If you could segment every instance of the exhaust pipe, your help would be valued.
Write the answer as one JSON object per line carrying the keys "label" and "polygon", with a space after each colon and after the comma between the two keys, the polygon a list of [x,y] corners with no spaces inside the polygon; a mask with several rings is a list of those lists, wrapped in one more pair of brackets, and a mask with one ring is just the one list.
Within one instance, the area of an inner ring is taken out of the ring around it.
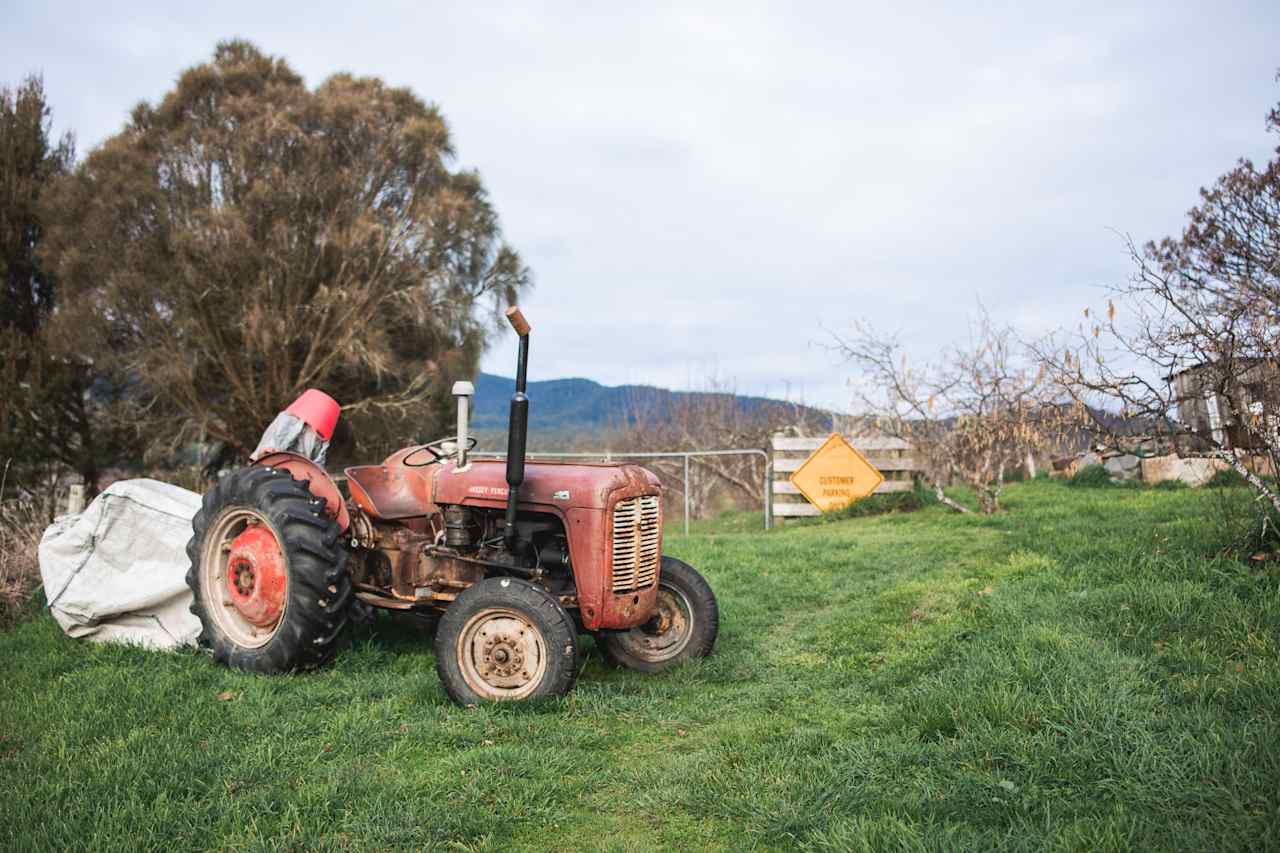
{"label": "exhaust pipe", "polygon": [[514,552],[517,538],[516,523],[518,491],[524,479],[528,419],[527,368],[530,326],[516,305],[506,310],[506,316],[517,335],[519,344],[516,378],[516,389],[511,399],[508,438],[506,477],[508,488],[504,535],[504,543],[507,550]]}

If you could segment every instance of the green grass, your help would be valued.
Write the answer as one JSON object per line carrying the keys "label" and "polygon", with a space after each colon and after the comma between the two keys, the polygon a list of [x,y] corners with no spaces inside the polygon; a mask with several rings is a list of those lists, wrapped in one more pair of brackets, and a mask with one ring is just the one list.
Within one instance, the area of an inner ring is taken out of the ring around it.
{"label": "green grass", "polygon": [[67,640],[44,614],[0,635],[0,786],[0,844],[7,848],[139,848],[749,849],[754,848],[1001,850],[1260,849],[1280,840],[1280,576],[1269,561],[1247,563],[1220,556],[1214,498],[1204,490],[1080,489],[1039,481],[1006,489],[1006,513],[990,518],[957,516],[938,508],[763,532],[706,532],[668,539],[668,551],[702,568],[720,595],[724,623],[716,655],[663,676],[644,676],[609,669],[589,645],[577,691],[560,703],[463,709],[446,702],[426,643],[385,621],[359,635],[333,667],[314,675],[266,678],[230,672],[195,653],[161,654]]}
{"label": "green grass", "polygon": [[1247,485],[1245,478],[1236,470],[1232,468],[1225,468],[1215,472],[1205,485],[1212,488],[1219,488],[1242,487]]}
{"label": "green grass", "polygon": [[1081,467],[1065,482],[1070,486],[1091,488],[1106,487],[1115,485],[1104,465],[1095,463]]}

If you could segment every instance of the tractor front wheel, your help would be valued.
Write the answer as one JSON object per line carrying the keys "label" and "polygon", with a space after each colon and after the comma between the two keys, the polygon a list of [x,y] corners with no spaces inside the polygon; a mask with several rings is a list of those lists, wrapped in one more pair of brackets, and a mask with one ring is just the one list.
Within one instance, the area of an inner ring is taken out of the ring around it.
{"label": "tractor front wheel", "polygon": [[496,577],[482,580],[463,591],[441,617],[434,642],[437,672],[449,697],[463,706],[492,701],[537,699],[567,695],[576,680],[578,655],[575,623],[555,597],[542,588],[521,579]]}
{"label": "tractor front wheel", "polygon": [[705,580],[693,567],[672,557],[664,556],[661,562],[658,596],[653,615],[647,622],[628,631],[602,632],[598,637],[603,654],[615,663],[633,670],[649,673],[665,670],[687,659],[710,655],[718,634],[719,612],[715,595]]}

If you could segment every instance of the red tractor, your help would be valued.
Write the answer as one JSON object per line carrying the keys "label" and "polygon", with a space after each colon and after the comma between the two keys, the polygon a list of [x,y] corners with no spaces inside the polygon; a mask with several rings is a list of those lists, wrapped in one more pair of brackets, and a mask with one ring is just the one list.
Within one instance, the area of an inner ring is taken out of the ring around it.
{"label": "red tractor", "polygon": [[202,628],[200,639],[220,662],[252,672],[277,673],[317,667],[333,658],[357,601],[378,608],[439,616],[434,643],[437,672],[450,698],[461,703],[560,696],[572,689],[579,667],[578,635],[591,633],[608,659],[631,669],[652,673],[711,652],[718,633],[718,606],[710,586],[692,567],[663,553],[661,484],[649,470],[630,464],[525,463],[529,398],[525,393],[530,328],[516,307],[506,313],[519,338],[516,390],[512,397],[506,461],[475,459],[467,422],[468,383],[460,383],[458,435],[397,451],[380,464],[346,468],[347,497],[322,467],[303,454],[274,451],[219,479],[193,520],[188,581]]}

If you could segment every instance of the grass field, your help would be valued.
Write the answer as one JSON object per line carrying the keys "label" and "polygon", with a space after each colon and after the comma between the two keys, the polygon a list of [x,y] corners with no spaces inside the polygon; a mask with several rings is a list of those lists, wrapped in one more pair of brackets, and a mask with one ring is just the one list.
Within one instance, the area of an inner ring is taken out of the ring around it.
{"label": "grass field", "polygon": [[993,518],[961,517],[939,509],[761,532],[702,532],[668,539],[668,551],[702,568],[721,597],[722,632],[715,656],[664,676],[648,677],[609,669],[589,644],[577,691],[559,704],[461,709],[446,702],[427,643],[385,621],[364,631],[331,669],[300,677],[253,677],[216,667],[202,655],[150,653],[68,640],[43,613],[0,635],[0,844],[7,848],[157,848],[726,849],[809,847],[821,849],[1257,849],[1280,845],[1280,569],[1213,555],[1223,543],[1215,496],[1207,490],[1079,489],[1037,481],[1007,490],[1007,512]]}

